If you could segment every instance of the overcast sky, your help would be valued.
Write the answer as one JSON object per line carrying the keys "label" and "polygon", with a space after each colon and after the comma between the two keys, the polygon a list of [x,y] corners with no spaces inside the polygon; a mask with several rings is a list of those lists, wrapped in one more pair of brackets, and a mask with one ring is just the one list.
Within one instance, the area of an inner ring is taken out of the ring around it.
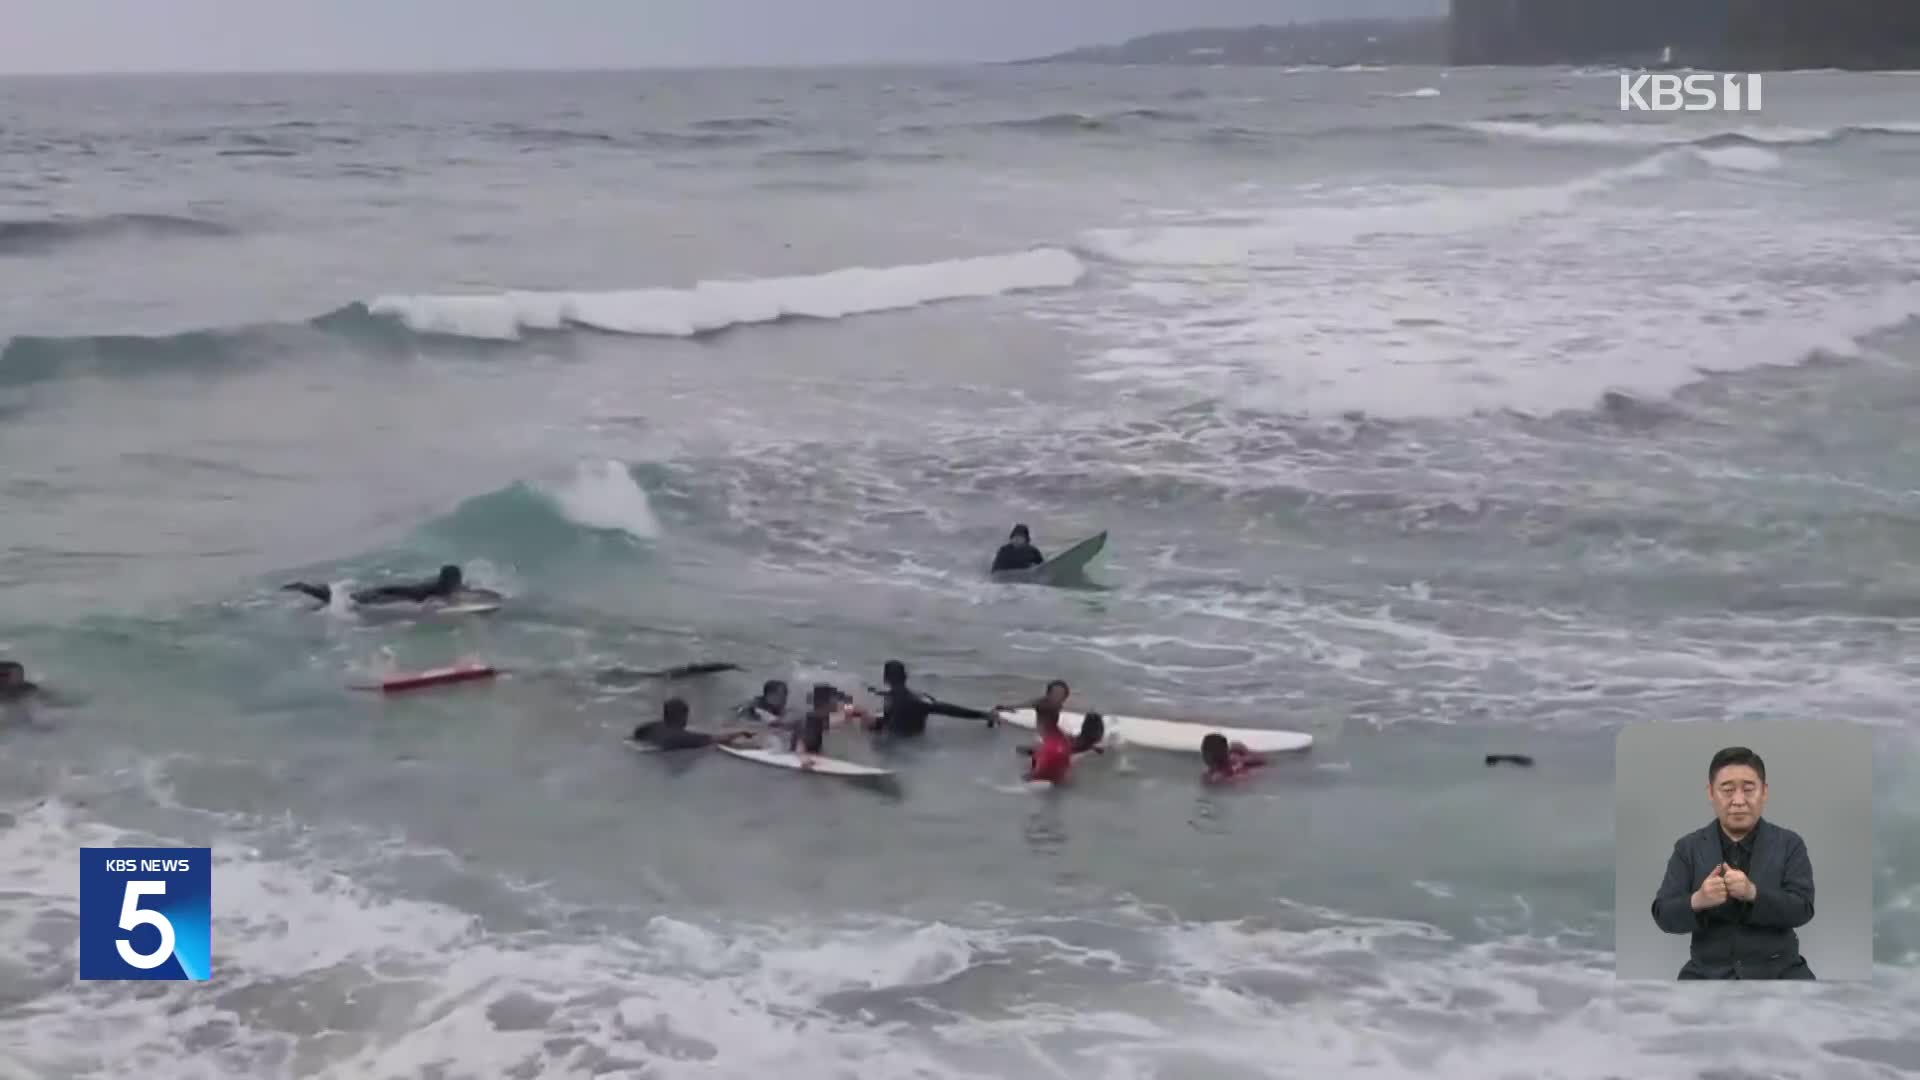
{"label": "overcast sky", "polygon": [[0,72],[431,69],[515,67],[620,67],[954,61],[1011,59],[1189,26],[1225,26],[1349,15],[1422,13],[1443,11],[1447,0],[0,0]]}

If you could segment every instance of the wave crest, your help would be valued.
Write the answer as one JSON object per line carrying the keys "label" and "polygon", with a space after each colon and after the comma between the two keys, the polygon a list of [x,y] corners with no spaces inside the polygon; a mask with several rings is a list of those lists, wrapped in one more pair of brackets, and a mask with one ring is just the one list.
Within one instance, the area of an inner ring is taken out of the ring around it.
{"label": "wave crest", "polygon": [[205,238],[231,235],[235,230],[218,222],[193,217],[154,213],[112,213],[92,216],[57,216],[0,221],[0,255],[43,252],[83,242],[130,237],[188,237]]}
{"label": "wave crest", "polygon": [[911,308],[942,301],[988,297],[1019,291],[1067,287],[1078,283],[1086,269],[1079,259],[1062,249],[1042,248],[1026,252],[881,268],[854,267],[816,275],[700,283],[689,289],[658,288],[607,292],[513,292],[479,295],[383,296],[364,306],[365,313],[399,323],[415,333],[487,340],[515,340],[528,331],[553,331],[575,327],[637,336],[694,337],[741,326],[793,319],[828,319]]}
{"label": "wave crest", "polygon": [[178,371],[248,368],[322,343],[321,338],[347,338],[358,349],[381,352],[415,347],[421,336],[465,343],[512,343],[528,332],[579,328],[638,336],[694,337],[741,326],[793,319],[829,319],[912,308],[932,303],[1072,286],[1086,274],[1085,264],[1066,250],[1042,248],[1026,252],[879,268],[850,268],[817,275],[701,283],[690,289],[661,288],[606,292],[508,292],[491,294],[395,296],[352,304],[303,323],[228,327],[155,335],[16,336],[0,345],[0,387],[84,375],[132,377]]}
{"label": "wave crest", "polygon": [[1920,136],[1920,121],[1853,125],[1832,128],[1748,127],[1702,133],[1700,129],[1660,123],[1608,124],[1584,122],[1554,122],[1526,119],[1504,119],[1460,123],[1458,129],[1489,137],[1551,144],[1630,147],[1648,146],[1715,145],[1741,143],[1763,146],[1830,144],[1851,138]]}

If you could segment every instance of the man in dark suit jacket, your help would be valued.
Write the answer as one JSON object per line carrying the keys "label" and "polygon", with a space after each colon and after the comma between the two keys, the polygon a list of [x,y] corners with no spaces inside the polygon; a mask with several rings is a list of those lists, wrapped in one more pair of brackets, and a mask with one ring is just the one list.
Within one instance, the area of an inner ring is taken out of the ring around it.
{"label": "man in dark suit jacket", "polygon": [[1796,929],[1813,919],[1815,886],[1806,845],[1798,834],[1761,818],[1768,793],[1764,761],[1748,747],[1729,747],[1716,753],[1709,764],[1708,792],[1717,820],[1677,840],[1651,910],[1655,924],[1666,933],[1691,933],[1691,957],[1679,972],[1679,979],[1815,979],[1800,952]]}

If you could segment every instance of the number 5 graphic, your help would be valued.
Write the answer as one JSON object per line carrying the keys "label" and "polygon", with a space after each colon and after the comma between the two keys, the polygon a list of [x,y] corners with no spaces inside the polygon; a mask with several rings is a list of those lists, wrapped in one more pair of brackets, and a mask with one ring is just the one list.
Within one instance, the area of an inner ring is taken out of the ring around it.
{"label": "number 5 graphic", "polygon": [[118,954],[125,963],[137,969],[148,970],[159,966],[172,956],[175,946],[175,929],[165,915],[158,911],[140,908],[139,899],[148,895],[163,896],[166,891],[166,882],[162,880],[125,881],[119,924],[120,929],[130,931],[142,925],[151,925],[158,929],[160,936],[159,946],[151,953],[141,953],[132,948],[130,938],[118,938],[115,943]]}

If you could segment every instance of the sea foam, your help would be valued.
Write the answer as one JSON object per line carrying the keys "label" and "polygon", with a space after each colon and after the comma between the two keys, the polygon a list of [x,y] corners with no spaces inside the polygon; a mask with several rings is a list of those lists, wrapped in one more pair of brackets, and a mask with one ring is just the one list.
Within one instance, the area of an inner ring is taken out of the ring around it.
{"label": "sea foam", "polygon": [[942,301],[990,297],[1018,291],[1072,287],[1086,271],[1075,255],[1052,247],[1030,251],[879,268],[853,267],[816,275],[701,282],[689,289],[655,288],[602,292],[510,292],[481,295],[382,296],[366,306],[371,314],[395,320],[418,333],[490,340],[516,340],[525,332],[580,327],[612,333],[646,336],[691,337],[733,327],[795,318],[828,319],[911,308]]}

